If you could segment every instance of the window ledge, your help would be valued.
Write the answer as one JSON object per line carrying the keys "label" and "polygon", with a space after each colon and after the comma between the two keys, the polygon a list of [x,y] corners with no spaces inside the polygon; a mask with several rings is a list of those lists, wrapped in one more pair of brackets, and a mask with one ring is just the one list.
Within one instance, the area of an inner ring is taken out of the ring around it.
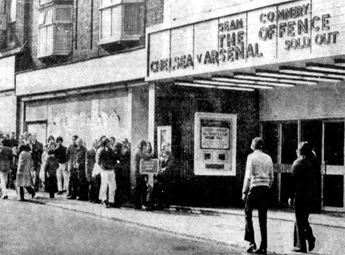
{"label": "window ledge", "polygon": [[121,36],[116,38],[100,39],[98,43],[98,45],[103,45],[113,43],[117,43],[125,41],[139,41],[142,36],[145,36],[143,35],[130,35],[126,36]]}

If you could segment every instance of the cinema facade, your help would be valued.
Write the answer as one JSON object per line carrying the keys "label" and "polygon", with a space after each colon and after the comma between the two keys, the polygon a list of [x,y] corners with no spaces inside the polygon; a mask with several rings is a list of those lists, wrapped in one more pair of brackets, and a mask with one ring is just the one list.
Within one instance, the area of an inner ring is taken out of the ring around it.
{"label": "cinema facade", "polygon": [[170,10],[170,15],[162,24],[147,28],[147,69],[146,80],[150,85],[149,103],[154,105],[149,113],[149,136],[154,140],[158,152],[170,145],[178,165],[174,194],[174,202],[205,206],[225,206],[241,204],[241,191],[247,156],[250,152],[250,144],[253,137],[261,135],[266,143],[266,151],[271,155],[274,162],[275,182],[272,191],[272,203],[277,206],[286,206],[292,165],[296,157],[296,149],[299,142],[310,141],[321,163],[320,191],[314,202],[323,210],[345,211],[344,181],[345,97],[345,50],[343,46],[345,42],[344,19],[345,3],[335,0],[323,1],[319,0],[275,1],[268,6],[258,0],[231,6],[218,6],[216,0],[213,9],[204,12],[190,8],[190,16],[182,18],[178,16],[182,9]]}

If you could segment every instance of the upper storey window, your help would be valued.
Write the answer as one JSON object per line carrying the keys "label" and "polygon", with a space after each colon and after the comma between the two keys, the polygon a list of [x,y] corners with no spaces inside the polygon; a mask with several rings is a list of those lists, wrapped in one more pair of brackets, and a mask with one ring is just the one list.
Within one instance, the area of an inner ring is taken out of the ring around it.
{"label": "upper storey window", "polygon": [[40,7],[38,19],[38,58],[41,58],[53,56],[65,56],[71,54],[72,44],[72,23],[73,3],[71,0],[69,5],[65,4],[58,4],[51,0],[40,0]]}
{"label": "upper storey window", "polygon": [[9,22],[15,22],[16,20],[16,16],[17,4],[17,0],[9,0],[8,2],[7,0],[8,6],[8,11],[7,11],[9,18]]}
{"label": "upper storey window", "polygon": [[101,0],[99,9],[100,13],[100,39],[99,44],[105,44],[124,41],[136,41],[140,39],[144,34],[144,0]]}

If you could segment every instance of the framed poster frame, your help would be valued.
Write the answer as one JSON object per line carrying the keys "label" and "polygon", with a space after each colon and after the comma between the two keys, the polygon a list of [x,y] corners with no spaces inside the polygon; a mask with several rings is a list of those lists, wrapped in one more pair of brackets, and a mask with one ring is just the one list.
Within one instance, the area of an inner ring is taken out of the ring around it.
{"label": "framed poster frame", "polygon": [[237,133],[237,115],[235,114],[207,113],[203,112],[196,112],[195,115],[194,140],[194,175],[215,176],[236,176],[236,155]]}
{"label": "framed poster frame", "polygon": [[158,143],[157,144],[157,148],[158,156],[162,154],[160,153],[164,150],[167,150],[171,152],[172,134],[172,127],[170,126],[158,126],[157,129],[157,139]]}

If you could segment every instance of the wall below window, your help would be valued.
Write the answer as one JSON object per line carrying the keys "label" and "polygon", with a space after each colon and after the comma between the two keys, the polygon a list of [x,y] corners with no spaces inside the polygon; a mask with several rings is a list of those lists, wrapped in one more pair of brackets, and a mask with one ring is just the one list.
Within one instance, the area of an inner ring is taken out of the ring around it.
{"label": "wall below window", "polygon": [[0,93],[0,119],[3,121],[0,121],[0,131],[4,133],[16,132],[16,97],[13,91],[8,93]]}

